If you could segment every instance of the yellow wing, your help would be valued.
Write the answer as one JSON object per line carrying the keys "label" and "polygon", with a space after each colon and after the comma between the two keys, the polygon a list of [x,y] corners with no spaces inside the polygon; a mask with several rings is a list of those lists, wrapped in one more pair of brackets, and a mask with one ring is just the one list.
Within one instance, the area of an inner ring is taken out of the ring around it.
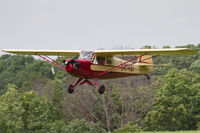
{"label": "yellow wing", "polygon": [[175,48],[173,49],[141,49],[125,50],[96,50],[93,52],[97,55],[102,56],[114,56],[121,55],[125,56],[136,55],[141,55],[145,54],[152,55],[189,55],[196,54],[197,52],[193,50],[186,48]]}
{"label": "yellow wing", "polygon": [[[125,56],[136,55],[141,55],[145,54],[152,55],[187,55],[196,54],[197,52],[193,50],[186,48],[176,48],[174,49],[144,49],[126,50],[96,50],[92,51],[97,55],[102,56],[114,56],[121,55]],[[65,56],[70,55],[75,56],[80,54],[81,50],[27,50],[9,49],[2,49],[2,51],[15,54],[30,55],[44,55],[61,56]]]}
{"label": "yellow wing", "polygon": [[59,56],[65,56],[70,55],[75,56],[80,54],[81,50],[20,50],[16,49],[18,50],[14,49],[2,49],[2,51],[15,54],[30,55],[44,55]]}

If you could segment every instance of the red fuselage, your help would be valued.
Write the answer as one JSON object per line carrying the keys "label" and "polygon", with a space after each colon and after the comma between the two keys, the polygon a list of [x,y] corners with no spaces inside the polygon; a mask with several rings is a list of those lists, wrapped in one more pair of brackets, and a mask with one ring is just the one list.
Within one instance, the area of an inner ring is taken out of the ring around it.
{"label": "red fuselage", "polygon": [[[65,69],[66,71],[67,72],[72,75],[80,78],[87,79],[95,78],[102,79],[108,79],[124,77],[131,76],[137,75],[136,74],[116,72],[110,72],[103,75],[101,75],[97,77],[96,75],[102,72],[103,71],[95,71],[91,70],[91,63],[92,65],[91,61],[83,59],[67,59],[66,62],[69,62],[73,60],[73,62],[68,64]],[[74,68],[74,64],[79,65],[75,67]]]}

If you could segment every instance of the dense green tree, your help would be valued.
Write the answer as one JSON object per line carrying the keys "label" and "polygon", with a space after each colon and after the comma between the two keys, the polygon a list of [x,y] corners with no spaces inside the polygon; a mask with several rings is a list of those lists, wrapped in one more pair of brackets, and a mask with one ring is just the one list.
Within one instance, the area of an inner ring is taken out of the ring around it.
{"label": "dense green tree", "polygon": [[45,78],[53,79],[53,75],[51,73],[51,69],[50,71],[51,66],[52,65],[47,62],[46,62],[39,60],[34,59],[32,56],[28,56],[14,55],[15,56],[7,55],[2,55],[0,58],[0,81],[1,79],[0,86],[1,92],[6,92],[2,90],[4,90],[8,87],[7,86],[9,83],[14,84],[19,88],[31,88],[30,86],[34,78],[38,76],[36,75],[42,75],[42,77],[47,77]]}
{"label": "dense green tree", "polygon": [[128,123],[122,127],[118,129],[114,130],[114,132],[112,133],[138,133],[143,131],[141,129],[137,124],[131,123],[130,122]]}
{"label": "dense green tree", "polygon": [[17,87],[9,84],[8,91],[3,95],[2,95],[0,103],[0,128],[2,132],[24,132],[29,133],[29,132],[33,133],[36,132],[40,133],[53,132],[57,133],[58,132],[64,132],[66,127],[66,124],[57,116],[58,112],[57,108],[46,98],[44,97],[37,97],[33,91],[23,93],[19,93],[15,88]]}
{"label": "dense green tree", "polygon": [[40,97],[36,97],[33,91],[29,92],[24,93],[23,97],[21,97],[22,106],[25,111],[23,114],[24,126],[25,130],[29,131],[40,132],[48,130],[49,129],[45,129],[47,124],[50,123],[54,122],[56,120],[55,116],[57,112],[55,111],[57,111],[53,105],[44,97],[38,98]]}
{"label": "dense green tree", "polygon": [[8,87],[8,91],[1,97],[0,102],[0,126],[1,132],[7,133],[6,132],[10,133],[13,132],[20,133],[24,131],[24,127],[23,114],[25,111],[22,106],[22,103],[20,101],[19,94],[15,88],[17,87],[13,85],[9,85]]}
{"label": "dense green tree", "polygon": [[[170,68],[175,68],[179,70],[184,69],[189,69],[194,62],[200,57],[200,46],[199,48],[200,43],[198,46],[192,45],[194,44],[190,44],[188,45],[175,47],[178,48],[188,48],[198,51],[198,54],[196,55],[178,56],[160,56],[154,57],[154,61],[153,59],[154,64],[167,64],[172,67],[158,67],[154,68],[154,70],[152,74],[155,75],[164,75],[170,70],[172,69]],[[170,46],[165,47],[167,48]]]}
{"label": "dense green tree", "polygon": [[199,121],[200,117],[200,110],[199,105],[200,107],[200,100],[199,102],[200,96],[200,82],[199,84],[200,79],[200,75],[191,72],[186,70],[179,71],[175,69],[173,69],[168,72],[169,73],[162,78],[163,84],[161,88],[158,88],[158,93],[154,102],[152,110],[149,112],[147,118],[146,116],[145,125],[147,130],[188,130],[197,129],[196,125]]}
{"label": "dense green tree", "polygon": [[36,73],[34,72],[42,74],[44,77],[47,77],[51,79],[53,78],[53,76],[51,72],[51,68],[50,70],[51,66],[51,64],[47,62],[39,60],[34,60],[34,62],[30,64],[26,67],[26,71],[28,71],[30,73]]}
{"label": "dense green tree", "polygon": [[68,124],[68,125],[66,129],[66,132],[69,133],[105,133],[105,130],[100,127],[99,124],[98,124],[91,122],[87,122],[87,121],[82,119],[82,120],[77,119],[72,121]]}
{"label": "dense green tree", "polygon": [[[104,95],[99,95],[97,91],[86,85],[77,88],[73,95],[65,94],[67,85],[73,83],[75,79],[70,76],[63,70],[58,71],[56,75],[52,75],[50,69],[52,65],[47,62],[33,58],[32,56],[6,55],[1,55],[0,60],[0,128],[2,132],[50,132],[55,133],[59,132],[63,133],[68,132],[103,132],[97,123],[108,131],[123,132],[135,131],[137,127],[129,121],[138,121],[138,125],[142,125],[147,112],[150,111],[145,121],[146,129],[153,130],[161,130],[196,129],[200,124],[196,124],[200,121],[199,111],[199,103],[197,99],[199,99],[198,83],[200,70],[199,63],[200,57],[200,43],[196,46],[191,44],[182,47],[191,48],[199,51],[198,55],[186,56],[162,56],[154,57],[154,64],[168,64],[172,67],[156,67],[151,77],[152,84],[141,76],[124,78],[106,81],[102,81],[106,86],[107,90]],[[60,57],[56,59],[61,64],[64,59],[73,57]],[[166,75],[160,80],[154,77]],[[177,70],[170,71],[174,66]],[[165,46],[162,48],[168,48],[171,46]],[[123,127],[118,130],[114,130],[120,127]],[[146,48],[151,48],[151,46],[146,46]],[[17,86],[9,85],[7,84],[14,84]],[[152,102],[156,99],[152,107]],[[157,97],[155,94],[158,89]],[[65,123],[69,123],[68,127]],[[133,57],[126,57],[127,59]],[[75,122],[71,120],[76,119]],[[95,127],[98,131],[94,130]],[[187,71],[182,69],[190,70]]]}
{"label": "dense green tree", "polygon": [[167,49],[172,47],[168,46],[170,45],[165,45],[165,46],[162,47],[165,48]]}
{"label": "dense green tree", "polygon": [[52,99],[52,103],[53,103],[55,108],[58,110],[57,113],[56,117],[59,118],[63,117],[62,116],[62,110],[63,112],[62,107],[62,103],[64,99],[63,94],[64,94],[64,90],[65,90],[62,84],[62,81],[60,80],[56,80],[52,81],[53,83],[54,88],[53,90]]}
{"label": "dense green tree", "polygon": [[200,59],[199,59],[195,61],[191,64],[190,69],[192,71],[198,73],[200,73]]}
{"label": "dense green tree", "polygon": [[153,73],[151,74],[155,75],[159,75],[158,76],[164,75],[170,70],[172,69],[170,68],[175,68],[179,70],[184,69],[189,69],[192,63],[196,61],[197,57],[197,55],[189,55],[187,56],[161,56],[155,57],[153,61],[155,65],[156,64],[165,64],[169,66],[167,67],[155,67]]}

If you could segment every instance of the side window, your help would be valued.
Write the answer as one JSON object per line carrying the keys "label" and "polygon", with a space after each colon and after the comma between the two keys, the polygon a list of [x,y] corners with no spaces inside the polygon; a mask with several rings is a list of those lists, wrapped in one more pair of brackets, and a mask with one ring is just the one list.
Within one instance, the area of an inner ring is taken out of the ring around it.
{"label": "side window", "polygon": [[104,65],[105,63],[105,57],[101,57],[97,56],[97,61],[99,65]]}
{"label": "side window", "polygon": [[107,59],[107,64],[111,65],[112,64],[112,60],[109,56]]}

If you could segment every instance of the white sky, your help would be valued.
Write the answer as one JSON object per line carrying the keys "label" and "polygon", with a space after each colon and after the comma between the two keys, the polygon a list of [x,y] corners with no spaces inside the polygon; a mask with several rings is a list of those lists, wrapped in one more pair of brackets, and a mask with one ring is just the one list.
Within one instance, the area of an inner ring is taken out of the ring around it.
{"label": "white sky", "polygon": [[[200,0],[0,0],[0,49],[71,49],[100,49],[98,48],[110,49],[123,46],[133,48],[140,48],[145,45],[154,46],[160,48],[164,45],[168,45],[172,46],[191,44],[196,44],[200,43]],[[4,52],[0,52],[1,55]]]}

